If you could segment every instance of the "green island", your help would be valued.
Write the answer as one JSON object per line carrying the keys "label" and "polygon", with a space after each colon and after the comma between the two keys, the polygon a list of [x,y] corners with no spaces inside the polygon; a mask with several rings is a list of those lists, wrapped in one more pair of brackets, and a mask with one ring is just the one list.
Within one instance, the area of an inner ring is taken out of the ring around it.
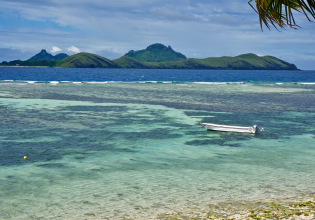
{"label": "green island", "polygon": [[186,58],[183,54],[176,52],[169,46],[167,47],[161,44],[154,44],[149,46],[144,50],[135,51],[131,50],[123,56],[117,59],[110,60],[95,54],[87,53],[80,53],[70,56],[66,54],[57,54],[55,57],[43,50],[28,60],[24,61],[16,60],[8,62],[4,61],[0,64],[0,66],[4,66],[49,67],[82,68],[122,68],[145,69],[205,69],[228,70],[298,70],[296,66],[287,62],[272,56],[260,56],[250,53],[232,57],[225,56],[221,57],[200,59],[192,58]]}

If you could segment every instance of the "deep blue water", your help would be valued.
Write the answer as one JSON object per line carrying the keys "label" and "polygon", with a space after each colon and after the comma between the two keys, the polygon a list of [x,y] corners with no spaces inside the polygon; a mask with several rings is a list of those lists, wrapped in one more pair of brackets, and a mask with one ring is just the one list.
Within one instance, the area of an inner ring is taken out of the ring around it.
{"label": "deep blue water", "polygon": [[82,69],[76,68],[45,68],[13,67],[0,67],[0,80],[21,80],[44,81],[128,81],[158,81],[187,82],[193,81],[212,82],[263,82],[315,82],[315,71],[283,71],[243,70],[177,70],[167,69],[163,70],[153,69],[98,69],[86,68]]}

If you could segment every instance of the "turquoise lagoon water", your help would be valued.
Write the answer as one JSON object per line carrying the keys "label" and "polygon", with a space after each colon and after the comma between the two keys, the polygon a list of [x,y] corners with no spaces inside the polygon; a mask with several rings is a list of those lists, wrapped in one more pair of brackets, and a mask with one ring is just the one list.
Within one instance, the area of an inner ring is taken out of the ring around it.
{"label": "turquoise lagoon water", "polygon": [[[312,193],[315,189],[315,84],[227,84],[163,83],[159,84],[145,83],[79,83],[65,82],[61,83],[7,82],[0,85],[0,95],[1,128],[0,139],[0,219],[121,219],[125,218],[138,219],[155,219],[159,213],[171,212],[175,210],[188,210],[220,202],[241,201],[255,201],[263,199],[278,199]],[[208,122],[247,126],[255,124],[265,128],[265,132],[261,134],[224,133],[207,131],[199,126],[199,122]],[[25,154],[29,159],[23,161]]]}

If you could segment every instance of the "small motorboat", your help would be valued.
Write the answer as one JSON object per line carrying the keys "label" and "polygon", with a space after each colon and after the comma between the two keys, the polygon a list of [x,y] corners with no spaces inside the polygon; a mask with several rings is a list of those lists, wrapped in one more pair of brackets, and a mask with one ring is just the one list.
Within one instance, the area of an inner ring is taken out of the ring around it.
{"label": "small motorboat", "polygon": [[262,128],[258,128],[258,126],[256,125],[252,125],[254,126],[249,127],[233,126],[223,125],[208,123],[199,123],[208,130],[218,131],[227,132],[232,132],[249,133],[255,133],[265,130]]}

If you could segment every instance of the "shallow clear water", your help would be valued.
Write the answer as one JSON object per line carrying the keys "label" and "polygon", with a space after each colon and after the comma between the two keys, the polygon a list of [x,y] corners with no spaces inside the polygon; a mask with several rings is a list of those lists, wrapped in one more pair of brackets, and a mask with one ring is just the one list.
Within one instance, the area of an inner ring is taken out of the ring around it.
{"label": "shallow clear water", "polygon": [[[126,218],[144,219],[155,218],[158,213],[204,206],[221,201],[254,200],[270,198],[281,198],[314,192],[315,188],[315,143],[315,85],[286,84],[280,85],[217,84],[133,84],[49,83],[31,83],[12,82],[0,84],[0,122],[1,126],[0,141],[0,219],[85,219],[89,217],[117,219]],[[210,122],[223,124],[247,126],[255,124],[265,128],[265,132],[261,134],[224,133],[207,131],[199,126],[199,122]],[[25,154],[29,159],[23,161]]]}

